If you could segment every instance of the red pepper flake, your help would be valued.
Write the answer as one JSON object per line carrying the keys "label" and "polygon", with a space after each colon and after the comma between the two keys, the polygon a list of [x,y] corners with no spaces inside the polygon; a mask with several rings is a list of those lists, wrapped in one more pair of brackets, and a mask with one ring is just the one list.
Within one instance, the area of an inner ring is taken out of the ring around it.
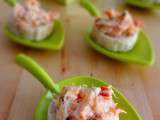
{"label": "red pepper flake", "polygon": [[105,97],[109,97],[109,93],[107,92],[100,92],[100,95]]}
{"label": "red pepper flake", "polygon": [[100,87],[102,91],[104,90],[108,90],[110,89],[106,86],[102,86]]}

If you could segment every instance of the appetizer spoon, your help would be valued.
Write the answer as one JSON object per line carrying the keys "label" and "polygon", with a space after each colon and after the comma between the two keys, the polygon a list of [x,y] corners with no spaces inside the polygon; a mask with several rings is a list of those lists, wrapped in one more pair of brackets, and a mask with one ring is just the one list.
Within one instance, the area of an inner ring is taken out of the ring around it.
{"label": "appetizer spoon", "polygon": [[62,48],[64,44],[64,39],[65,33],[63,24],[60,20],[56,20],[58,21],[55,21],[54,27],[52,33],[46,38],[40,41],[36,42],[37,41],[28,40],[28,39],[21,36],[16,35],[11,29],[8,23],[6,24],[4,28],[4,32],[9,39],[10,37],[10,40],[18,44],[32,48],[39,49],[54,50],[58,50]]}
{"label": "appetizer spoon", "polygon": [[[45,94],[41,99],[36,110],[35,115],[35,120],[48,120],[48,110],[53,100],[53,95],[51,94],[56,94],[60,93],[61,89],[65,86],[72,85],[80,86],[81,85],[86,85],[89,87],[97,87],[104,86],[108,86],[110,85],[106,83],[101,80],[96,79],[96,78],[85,76],[77,76],[66,79],[59,82],[57,84],[53,82],[53,81],[45,71],[31,58],[23,54],[19,54],[16,58],[16,61],[17,63],[28,71],[38,79],[48,91]],[[123,95],[123,94],[116,89],[112,87],[114,94],[113,98],[114,100],[118,105],[118,107],[122,108],[126,113],[124,113],[120,114],[120,120],[142,120],[141,118],[134,108],[129,102]]]}
{"label": "appetizer spoon", "polygon": [[144,31],[141,31],[139,34],[137,42],[134,48],[131,50],[127,52],[114,52],[107,49],[103,47],[97,43],[95,41],[91,35],[92,31],[92,27],[89,27],[89,28],[86,33],[85,38],[86,42],[93,48],[97,51],[106,56],[110,57],[110,58],[118,60],[122,62],[137,64],[147,65],[151,65],[154,64],[155,60],[155,56],[153,47],[152,46],[151,41]]}
{"label": "appetizer spoon", "polygon": [[[23,37],[25,36],[18,35],[12,30],[9,23],[6,23],[4,27],[4,32],[7,37],[11,39],[10,40],[18,44],[29,47],[39,49],[56,50],[58,50],[62,48],[64,44],[64,37],[65,35],[64,26],[61,20],[55,20],[54,23],[53,29],[50,35],[47,37],[40,41],[32,40],[28,40],[30,39]],[[12,7],[14,7],[16,5],[17,1],[18,0],[5,0],[6,3]]]}

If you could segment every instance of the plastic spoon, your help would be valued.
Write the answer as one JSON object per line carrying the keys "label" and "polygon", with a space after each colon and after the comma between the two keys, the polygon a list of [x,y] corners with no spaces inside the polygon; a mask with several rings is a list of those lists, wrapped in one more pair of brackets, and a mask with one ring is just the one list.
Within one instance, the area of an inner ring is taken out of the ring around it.
{"label": "plastic spoon", "polygon": [[[64,26],[61,20],[55,20],[54,22],[53,20],[54,27],[53,25],[53,29],[49,36],[48,36],[42,40],[37,42],[32,42],[37,40],[30,40],[29,38],[25,37],[22,35],[21,34],[17,35],[13,30],[8,22],[4,25],[4,32],[7,37],[11,39],[8,39],[18,44],[29,47],[37,49],[55,50],[58,50],[62,48],[64,44],[64,37],[65,35]],[[5,0],[5,1],[9,6],[14,7],[15,7],[17,2],[19,1],[15,0]]]}
{"label": "plastic spoon", "polygon": [[[53,100],[52,92],[53,93],[59,93],[62,87],[63,88],[64,86],[73,85],[79,86],[82,85],[86,85],[89,87],[95,87],[106,86],[110,85],[108,84],[103,81],[92,77],[82,76],[71,77],[67,79],[63,80],[62,80],[56,84],[55,84],[46,72],[34,61],[29,57],[23,54],[21,54],[16,57],[16,59],[17,63],[23,67],[28,71],[34,75],[44,86],[46,88],[50,90],[51,92],[48,91],[41,99],[36,110],[35,115],[35,120],[48,120],[47,116],[49,107]],[[120,120],[142,120],[141,118],[134,108],[130,103],[118,90],[113,87],[112,86],[115,95],[116,97],[113,96],[114,101],[117,103],[119,107],[126,111],[126,114],[121,114],[120,116]]]}

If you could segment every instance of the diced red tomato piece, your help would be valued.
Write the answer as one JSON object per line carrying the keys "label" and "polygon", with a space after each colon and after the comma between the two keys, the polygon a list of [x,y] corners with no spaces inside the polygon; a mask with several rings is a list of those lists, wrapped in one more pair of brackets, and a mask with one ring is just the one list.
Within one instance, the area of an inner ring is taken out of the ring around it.
{"label": "diced red tomato piece", "polygon": [[105,97],[109,97],[109,93],[107,92],[100,92],[100,95]]}
{"label": "diced red tomato piece", "polygon": [[106,86],[102,86],[101,88],[102,92],[104,90],[108,90],[110,89]]}

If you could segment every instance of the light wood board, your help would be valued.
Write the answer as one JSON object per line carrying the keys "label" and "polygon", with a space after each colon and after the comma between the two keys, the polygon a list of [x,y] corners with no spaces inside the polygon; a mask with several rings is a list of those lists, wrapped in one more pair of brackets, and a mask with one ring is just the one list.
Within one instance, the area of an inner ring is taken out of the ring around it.
{"label": "light wood board", "polygon": [[146,11],[144,10],[126,6],[122,0],[92,0],[101,11],[107,8],[113,7],[117,9],[127,9],[137,18],[144,20],[145,24],[144,28],[152,40],[156,53],[156,63],[152,66],[148,66],[125,64],[108,58],[98,53],[91,48],[85,43],[84,38],[85,31],[88,24],[94,19],[86,11],[77,4],[73,4],[67,7],[62,6],[57,4],[51,0],[43,0],[42,3],[46,8],[51,9],[58,10],[62,13],[62,17],[65,27],[66,34],[65,41],[65,45],[62,50],[58,51],[48,51],[36,50],[20,46],[14,43],[10,42],[8,38],[4,35],[2,27],[13,9],[8,6],[2,1],[0,1],[0,120],[34,120],[34,113],[35,109],[40,97],[45,91],[41,84],[30,74],[15,64],[15,58],[16,54],[21,53],[25,53],[31,56],[41,64],[48,72],[55,81],[61,80],[70,76],[81,75],[92,75],[98,78],[106,81],[114,86],[124,93],[124,94],[133,104],[144,120],[160,120],[160,51],[160,12],[154,11]]}

